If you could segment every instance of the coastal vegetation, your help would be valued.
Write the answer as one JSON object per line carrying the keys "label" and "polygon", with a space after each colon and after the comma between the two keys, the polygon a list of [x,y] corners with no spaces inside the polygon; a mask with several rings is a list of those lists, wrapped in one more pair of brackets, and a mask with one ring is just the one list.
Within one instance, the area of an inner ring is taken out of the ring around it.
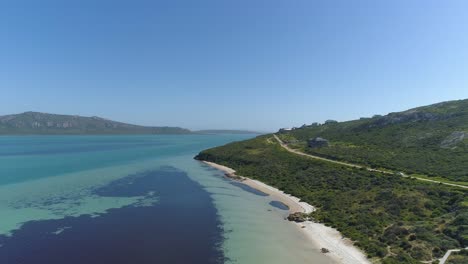
{"label": "coastal vegetation", "polygon": [[[322,124],[315,123],[291,130],[281,130],[278,136],[291,147],[296,148],[307,153],[331,159],[365,165],[371,167],[388,169],[394,171],[402,171],[406,174],[419,174],[419,176],[459,182],[468,182],[468,99],[455,101],[445,102],[381,116],[377,115],[373,117],[344,122],[326,122]],[[328,142],[327,147],[309,147],[307,141],[316,138],[325,138]]]}
{"label": "coastal vegetation", "polygon": [[468,250],[466,249],[464,249],[458,252],[452,252],[448,259],[447,264],[464,264],[468,263]]}
{"label": "coastal vegetation", "polygon": [[[304,201],[316,206],[317,210],[310,215],[312,219],[337,229],[345,236],[355,241],[355,245],[364,250],[370,259],[386,264],[397,263],[415,263],[436,261],[449,249],[459,248],[468,246],[468,198],[467,191],[463,189],[380,173],[312,159],[293,154],[283,149],[271,135],[264,135],[250,140],[232,143],[224,146],[206,150],[197,155],[195,159],[213,162],[233,168],[240,175],[257,179],[300,198]],[[462,171],[463,164],[459,164],[458,171]],[[334,121],[329,125],[338,125]]]}

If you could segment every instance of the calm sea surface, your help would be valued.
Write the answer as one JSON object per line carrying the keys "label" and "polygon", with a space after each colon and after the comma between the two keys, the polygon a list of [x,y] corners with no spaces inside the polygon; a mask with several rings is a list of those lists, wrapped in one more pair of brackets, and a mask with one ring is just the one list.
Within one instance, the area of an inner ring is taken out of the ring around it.
{"label": "calm sea surface", "polygon": [[321,254],[300,232],[296,226],[284,220],[287,210],[269,197],[223,177],[222,173],[194,160],[193,156],[204,149],[252,137],[251,135],[211,135],[149,136],[42,136],[0,137],[0,264],[33,263],[97,263],[166,263],[179,264],[238,263],[242,264],[275,263],[332,263],[329,259]]}

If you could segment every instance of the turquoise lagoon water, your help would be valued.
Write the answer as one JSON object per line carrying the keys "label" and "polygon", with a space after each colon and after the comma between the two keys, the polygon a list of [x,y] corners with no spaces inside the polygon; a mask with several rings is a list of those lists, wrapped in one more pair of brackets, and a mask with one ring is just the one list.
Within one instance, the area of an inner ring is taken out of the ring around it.
{"label": "turquoise lagoon water", "polygon": [[306,239],[296,226],[284,220],[287,211],[269,198],[241,187],[224,177],[222,173],[194,160],[193,156],[204,149],[251,137],[251,135],[211,135],[149,136],[44,136],[0,137],[0,263],[229,263],[253,264],[258,263],[333,263]]}

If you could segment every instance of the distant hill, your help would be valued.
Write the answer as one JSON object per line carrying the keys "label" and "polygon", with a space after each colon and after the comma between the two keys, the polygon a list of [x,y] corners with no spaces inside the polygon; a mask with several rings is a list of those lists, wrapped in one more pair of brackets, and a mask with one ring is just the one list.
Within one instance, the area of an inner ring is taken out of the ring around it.
{"label": "distant hill", "polygon": [[98,117],[87,117],[72,115],[63,115],[33,112],[24,112],[26,113],[0,116],[0,134],[5,135],[34,134],[190,134],[190,130],[178,127],[151,127],[128,124],[114,121]]}
{"label": "distant hill", "polygon": [[[345,122],[327,122],[323,124],[315,124],[287,131],[280,131],[281,138],[309,153],[335,159],[413,173],[425,174],[431,176],[438,176],[459,181],[468,181],[468,99],[462,100],[445,102],[416,108],[401,112],[391,113],[384,116],[378,116]],[[329,147],[314,148],[306,147],[306,141],[317,136],[329,141]]]}
{"label": "distant hill", "polygon": [[213,129],[211,130],[202,130],[194,131],[194,133],[203,134],[259,134],[257,135],[262,134],[264,133],[254,131],[244,130],[217,130]]}

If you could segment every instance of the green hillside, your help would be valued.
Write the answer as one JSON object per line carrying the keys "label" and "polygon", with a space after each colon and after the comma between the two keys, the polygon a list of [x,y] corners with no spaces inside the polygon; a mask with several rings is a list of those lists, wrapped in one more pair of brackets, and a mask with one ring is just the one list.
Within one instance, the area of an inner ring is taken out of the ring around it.
{"label": "green hillside", "polygon": [[202,151],[195,159],[209,161],[228,166],[236,170],[238,174],[260,180],[296,196],[318,208],[312,215],[315,220],[336,228],[346,236],[356,241],[356,245],[364,250],[368,256],[378,262],[388,263],[419,263],[423,261],[431,262],[441,257],[447,249],[459,248],[468,245],[468,194],[466,190],[412,179],[354,168],[308,158],[291,153],[282,148],[271,135],[264,135],[250,140],[232,143],[224,146]]}
{"label": "green hillside", "polygon": [[33,112],[27,112],[20,114],[0,116],[0,135],[42,134],[187,134],[192,132],[189,130],[177,127],[150,127],[134,125],[113,121],[98,117],[87,117],[67,115],[62,115]]}
{"label": "green hillside", "polygon": [[[468,182],[468,99],[464,100],[445,102],[413,109],[402,112],[345,122],[327,122],[323,124],[315,124],[288,131],[280,131],[279,137],[291,146],[308,153],[328,158],[394,170],[412,174],[423,174],[429,176],[437,176],[454,181]],[[316,148],[307,147],[307,140],[316,137],[320,137],[329,141],[329,146]]]}
{"label": "green hillside", "polygon": [[[390,174],[347,166],[294,154],[285,150],[271,134],[203,151],[194,158],[221,164],[235,169],[239,175],[255,178],[294,195],[319,208],[311,216],[317,221],[336,228],[346,236],[350,238],[374,260],[378,263],[435,263],[449,249],[468,247],[468,193],[466,189],[401,177],[397,171],[443,177],[450,180],[468,182],[468,99],[441,103],[386,115],[345,122],[328,121],[324,124],[314,124],[291,130],[281,130],[277,135],[291,147],[313,155],[381,168],[391,169],[396,174]],[[466,260],[464,256],[457,256],[458,259]]]}

